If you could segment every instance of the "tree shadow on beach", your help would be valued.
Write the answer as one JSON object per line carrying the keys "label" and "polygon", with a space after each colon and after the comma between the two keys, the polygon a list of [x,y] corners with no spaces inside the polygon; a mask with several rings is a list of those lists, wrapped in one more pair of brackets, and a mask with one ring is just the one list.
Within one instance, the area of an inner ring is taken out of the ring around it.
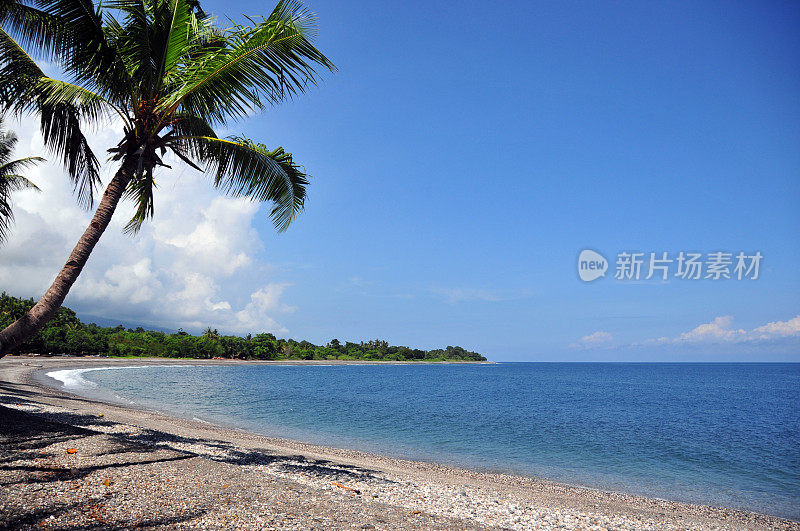
{"label": "tree shadow on beach", "polygon": [[[0,471],[18,471],[39,474],[39,477],[29,477],[23,482],[28,483],[42,483],[60,481],[72,481],[84,478],[95,471],[175,461],[180,461],[196,457],[194,454],[179,455],[154,459],[145,459],[125,462],[79,467],[58,467],[46,464],[34,465],[0,465]],[[21,482],[16,480],[11,482],[0,482],[0,487]]]}
{"label": "tree shadow on beach", "polygon": [[[84,525],[93,499],[70,505],[62,495],[55,495],[42,507],[30,508],[27,503],[16,503],[10,492],[26,492],[29,487],[63,491],[65,486],[97,481],[106,476],[91,476],[95,472],[118,470],[161,463],[177,462],[198,458],[239,467],[268,466],[280,472],[303,475],[331,482],[364,480],[392,483],[375,470],[291,453],[286,454],[263,448],[248,449],[214,438],[186,437],[166,432],[121,424],[90,414],[67,412],[33,412],[0,405],[0,504],[10,508],[9,501],[17,508],[0,515],[0,530],[33,527],[53,516],[56,521],[77,518]],[[148,520],[126,521],[104,520],[69,529],[95,529],[140,528],[179,525],[208,511],[208,507],[195,507],[195,513]],[[64,455],[69,447],[76,447],[78,454],[75,459]]]}
{"label": "tree shadow on beach", "polygon": [[130,521],[124,520],[110,521],[107,519],[103,519],[94,524],[79,526],[69,526],[69,530],[74,531],[97,529],[110,530],[159,528],[172,526],[193,520],[207,513],[208,509],[198,509],[200,510],[189,511],[173,516],[166,516],[142,520]]}
{"label": "tree shadow on beach", "polygon": [[201,456],[214,461],[241,466],[270,465],[278,467],[282,472],[300,473],[330,480],[361,479],[369,478],[374,481],[394,483],[390,480],[383,478],[377,470],[335,462],[326,459],[312,458],[299,454],[282,454],[266,449],[245,449],[224,441],[208,439],[185,437],[153,430],[142,430],[138,433],[123,435],[116,434],[112,436],[128,443],[134,442],[159,447],[167,447],[171,444],[184,445],[198,445],[218,451]]}
{"label": "tree shadow on beach", "polygon": [[[134,442],[107,440],[107,434],[82,426],[102,423],[104,427],[114,423],[88,415],[68,413],[52,414],[38,414],[0,406],[0,503],[4,508],[0,516],[0,530],[33,528],[45,523],[53,523],[49,527],[76,529],[122,529],[172,526],[201,516],[207,512],[206,508],[191,509],[180,514],[138,519],[127,516],[114,519],[102,510],[107,498],[94,496],[78,502],[70,502],[58,493],[81,480],[95,481],[88,478],[92,473],[146,465],[187,460],[196,457],[195,453],[168,448],[155,448]],[[56,490],[50,495],[37,497],[34,503],[23,493],[31,492],[26,485],[34,488],[33,492],[52,484]],[[101,447],[112,445],[111,450],[96,454],[91,453],[92,444],[85,443],[95,436],[103,439]],[[66,448],[73,445],[81,449],[80,458],[72,462],[65,459]],[[65,526],[59,524],[62,517],[70,521],[91,522]],[[107,455],[100,463],[92,460]]]}
{"label": "tree shadow on beach", "polygon": [[7,447],[12,446],[17,450],[29,450],[43,447],[61,441],[84,436],[91,434],[90,430],[67,423],[53,421],[22,411],[0,405],[0,439]]}
{"label": "tree shadow on beach", "polygon": [[40,404],[35,400],[44,398],[49,399],[54,399],[99,407],[106,405],[97,400],[68,393],[50,385],[35,383],[13,382],[3,378],[2,372],[0,372],[0,404],[5,403],[11,404],[18,403],[40,406]]}
{"label": "tree shadow on beach", "polygon": [[[26,412],[0,406],[0,440],[4,443],[0,460],[0,472],[27,472],[25,483],[37,483],[80,479],[98,470],[186,459],[197,456],[195,453],[171,450],[174,455],[164,457],[140,459],[140,455],[152,453],[152,448],[143,445],[127,444],[118,453],[129,458],[117,462],[85,466],[56,467],[44,462],[53,455],[46,452],[36,451],[56,444],[102,434],[79,425],[96,421],[94,416],[68,413],[50,415],[46,418]],[[4,486],[21,481],[17,479],[0,482]],[[21,461],[39,461],[35,464],[13,464]],[[102,421],[103,425],[114,424],[108,421]],[[59,420],[51,420],[54,415]]]}
{"label": "tree shadow on beach", "polygon": [[[158,450],[171,450],[183,456],[193,457],[199,454],[184,450],[182,446],[202,446],[210,451],[202,457],[215,461],[241,466],[264,465],[276,465],[287,472],[300,472],[321,477],[358,478],[377,475],[378,471],[352,465],[337,463],[324,459],[314,459],[298,454],[290,455],[277,453],[267,449],[245,449],[224,441],[204,438],[186,437],[156,430],[139,428],[134,432],[105,433],[114,443],[113,447],[102,452],[101,455],[108,455],[152,452]],[[12,446],[16,452],[32,451],[56,443],[84,437],[103,434],[104,430],[96,430],[91,428],[119,426],[118,423],[101,418],[95,415],[66,412],[31,413],[0,406],[0,441]],[[29,453],[24,455],[0,457],[0,463],[7,463],[33,455]],[[88,467],[91,472],[102,467]],[[153,460],[143,460],[147,464]]]}
{"label": "tree shadow on beach", "polygon": [[0,531],[13,530],[22,528],[28,526],[34,526],[41,522],[46,520],[51,517],[56,517],[62,514],[67,513],[78,508],[82,504],[78,503],[63,504],[65,503],[54,503],[46,507],[24,511],[18,514],[0,516]]}
{"label": "tree shadow on beach", "polygon": [[190,510],[178,515],[149,518],[144,520],[122,519],[110,519],[92,508],[103,506],[96,499],[90,502],[64,504],[55,503],[49,506],[21,512],[7,518],[0,516],[0,531],[39,527],[50,518],[56,518],[71,512],[76,511],[86,514],[95,521],[89,524],[61,526],[55,525],[50,528],[61,529],[68,529],[73,531],[98,529],[109,530],[157,528],[171,526],[190,521],[207,513],[207,509]]}

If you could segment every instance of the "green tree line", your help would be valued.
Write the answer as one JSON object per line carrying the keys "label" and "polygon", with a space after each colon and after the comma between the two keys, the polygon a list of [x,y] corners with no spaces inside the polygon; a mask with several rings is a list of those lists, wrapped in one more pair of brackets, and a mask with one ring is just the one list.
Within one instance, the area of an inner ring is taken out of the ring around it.
{"label": "green tree line", "polygon": [[[271,332],[244,336],[222,335],[210,328],[199,336],[180,331],[173,333],[120,326],[106,327],[83,323],[72,309],[61,306],[54,318],[18,349],[18,353],[125,356],[147,356],[206,359],[216,358],[274,360],[335,360],[406,361],[486,361],[485,357],[457,346],[448,346],[444,349],[424,350],[400,346],[390,346],[387,341],[377,340],[357,343],[333,339],[323,347],[310,342],[276,338]],[[36,302],[32,299],[23,299],[11,296],[3,292],[0,296],[0,328],[13,322],[30,309]]]}

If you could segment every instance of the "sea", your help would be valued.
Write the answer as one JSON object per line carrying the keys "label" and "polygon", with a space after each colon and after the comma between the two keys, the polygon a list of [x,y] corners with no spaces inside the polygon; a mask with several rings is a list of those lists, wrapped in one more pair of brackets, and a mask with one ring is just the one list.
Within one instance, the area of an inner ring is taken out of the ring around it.
{"label": "sea", "polygon": [[800,520],[800,363],[498,363],[494,364],[292,365],[159,366],[58,371],[47,374],[61,381],[68,391],[278,437],[481,470],[539,477],[576,485],[680,501],[740,508]]}

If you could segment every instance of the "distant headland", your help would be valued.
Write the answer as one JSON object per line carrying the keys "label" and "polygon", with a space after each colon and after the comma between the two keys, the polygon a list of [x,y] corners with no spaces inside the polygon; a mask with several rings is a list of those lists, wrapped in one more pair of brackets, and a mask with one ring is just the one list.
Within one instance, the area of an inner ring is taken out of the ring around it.
{"label": "distant headland", "polygon": [[[351,360],[400,362],[405,361],[427,362],[442,361],[477,362],[487,361],[486,357],[458,346],[448,346],[443,349],[422,350],[403,346],[392,346],[382,340],[362,341],[358,343],[333,339],[324,347],[310,342],[278,338],[270,333],[248,334],[244,336],[223,335],[209,327],[202,335],[193,335],[181,330],[174,333],[121,326],[107,327],[83,323],[71,308],[61,307],[54,318],[41,330],[18,349],[16,353],[86,355],[106,355],[116,357],[153,357],[208,359],[303,360]],[[3,292],[0,296],[0,329],[17,320],[34,305],[34,300],[14,297]]]}

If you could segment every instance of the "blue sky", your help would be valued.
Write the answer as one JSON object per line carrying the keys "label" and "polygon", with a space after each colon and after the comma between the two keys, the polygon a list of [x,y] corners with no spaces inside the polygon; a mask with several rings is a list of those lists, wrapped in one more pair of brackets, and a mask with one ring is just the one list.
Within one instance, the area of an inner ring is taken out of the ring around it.
{"label": "blue sky", "polygon": [[[340,68],[312,93],[244,125],[246,133],[288,146],[315,176],[306,213],[288,233],[276,237],[265,223],[261,227],[268,257],[300,266],[291,272],[293,301],[300,309],[286,321],[292,331],[303,337],[386,337],[396,342],[424,345],[461,343],[501,359],[556,359],[589,356],[588,352],[564,352],[565,345],[599,329],[627,342],[678,334],[722,315],[733,315],[738,326],[751,328],[800,314],[800,49],[800,5],[788,3],[544,3],[314,2],[310,5],[320,19],[319,45]],[[622,285],[607,278],[588,285],[576,279],[576,253],[588,246],[612,255],[620,250],[661,251],[762,251],[764,272],[758,281],[692,281]],[[258,12],[258,4],[240,3],[236,10]],[[211,12],[232,12],[228,8],[211,3]]]}
{"label": "blue sky", "polygon": [[[252,223],[263,245],[254,254],[266,276],[283,286],[282,301],[292,308],[278,319],[292,337],[312,340],[385,338],[392,343],[430,348],[456,343],[498,360],[637,360],[800,359],[799,335],[742,342],[717,333],[699,342],[652,342],[658,338],[674,338],[724,316],[722,329],[750,331],[771,322],[787,323],[800,314],[800,17],[800,4],[788,2],[340,2],[317,0],[306,4],[319,16],[318,45],[339,68],[306,95],[230,128],[271,145],[282,145],[313,174],[306,211],[285,234],[274,233],[263,207]],[[576,274],[577,254],[584,248],[596,249],[613,261],[618,251],[760,251],[764,256],[759,280],[619,282],[610,277],[584,284]],[[264,2],[206,0],[204,9],[218,17],[266,14]],[[244,274],[234,281],[244,287],[257,280]],[[84,313],[98,314],[97,308],[78,302]],[[601,342],[580,340],[600,331]]]}

